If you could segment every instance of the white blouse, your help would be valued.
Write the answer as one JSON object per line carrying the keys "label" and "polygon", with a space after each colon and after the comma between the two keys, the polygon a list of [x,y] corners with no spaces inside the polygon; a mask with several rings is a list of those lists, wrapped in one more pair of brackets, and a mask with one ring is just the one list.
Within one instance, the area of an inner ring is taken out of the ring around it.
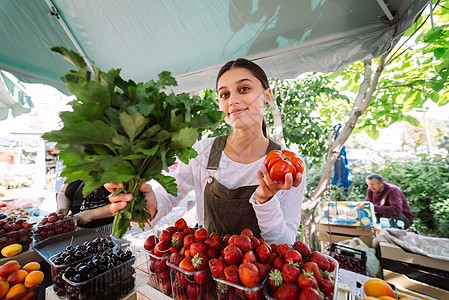
{"label": "white blouse", "polygon": [[[178,189],[177,196],[170,195],[159,185],[153,186],[157,201],[157,213],[152,220],[153,225],[157,223],[161,218],[169,213],[191,191],[195,191],[197,223],[204,225],[204,196],[203,192],[209,176],[211,176],[230,189],[251,185],[259,185],[256,174],[260,169],[260,165],[264,163],[265,156],[254,162],[249,164],[238,163],[232,160],[223,152],[220,161],[218,170],[207,170],[207,165],[214,138],[206,138],[196,143],[193,147],[198,153],[197,157],[190,160],[188,165],[180,162],[174,172],[168,175],[175,177]],[[262,204],[256,203],[254,194],[249,200],[254,209],[262,236],[269,244],[274,243],[278,244],[283,243],[294,244],[301,218],[301,208],[306,181],[305,171],[301,184],[288,190],[281,190],[270,200]]]}

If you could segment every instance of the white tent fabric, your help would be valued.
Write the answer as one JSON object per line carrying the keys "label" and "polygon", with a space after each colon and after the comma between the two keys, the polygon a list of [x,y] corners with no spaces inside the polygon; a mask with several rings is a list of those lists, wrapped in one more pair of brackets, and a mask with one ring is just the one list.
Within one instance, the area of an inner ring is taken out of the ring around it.
{"label": "white tent fabric", "polygon": [[0,121],[6,119],[9,114],[9,109],[14,117],[25,113],[29,113],[32,109],[30,107],[26,107],[18,102],[17,100],[12,97],[5,84],[4,80],[4,76],[0,76]]}
{"label": "white tent fabric", "polygon": [[164,70],[169,71],[178,79],[179,91],[191,92],[214,87],[217,69],[227,61],[244,56],[257,62],[266,70],[269,77],[294,78],[304,72],[315,71],[328,72],[337,70],[355,61],[378,57],[390,48],[394,40],[399,38],[413,23],[427,4],[428,0],[250,0],[218,0],[214,1],[196,0],[185,1],[163,0],[2,0],[0,4],[0,69],[6,70],[25,82],[36,82],[50,84],[67,93],[64,84],[58,79],[72,67],[57,54],[50,51],[50,47],[61,46],[78,51],[104,71],[114,68],[122,68],[122,77],[136,81],[145,81],[156,78],[157,74]]}

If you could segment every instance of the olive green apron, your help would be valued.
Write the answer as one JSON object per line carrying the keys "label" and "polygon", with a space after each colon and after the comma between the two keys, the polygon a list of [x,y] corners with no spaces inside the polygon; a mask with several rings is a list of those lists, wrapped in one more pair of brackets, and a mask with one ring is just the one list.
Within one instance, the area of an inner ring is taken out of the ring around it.
{"label": "olive green apron", "polygon": [[[256,237],[260,237],[260,231],[254,209],[249,201],[250,197],[255,191],[258,185],[244,186],[234,189],[230,189],[222,184],[212,176],[209,176],[204,191],[204,225],[208,232],[215,232],[222,236],[226,234],[240,234],[243,229],[247,228],[251,229]],[[208,170],[217,170],[228,136],[215,137],[211,150],[207,167]],[[273,150],[280,150],[281,146],[270,140],[266,154]]]}

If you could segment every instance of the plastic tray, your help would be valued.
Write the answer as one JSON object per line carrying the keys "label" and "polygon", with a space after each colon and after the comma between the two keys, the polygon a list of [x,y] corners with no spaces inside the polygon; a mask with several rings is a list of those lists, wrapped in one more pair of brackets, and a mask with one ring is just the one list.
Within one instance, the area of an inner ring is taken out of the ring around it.
{"label": "plastic tray", "polygon": [[134,256],[133,258],[111,269],[88,280],[81,282],[72,282],[63,275],[63,278],[67,292],[67,299],[86,299],[111,300],[120,299],[130,293],[135,288],[135,270],[133,265],[136,259]]}
{"label": "plastic tray", "polygon": [[[170,277],[172,289],[172,294],[174,299],[177,299],[178,296],[185,295],[187,296],[187,288],[191,291],[197,291],[198,297],[189,297],[189,300],[212,299],[215,291],[215,286],[214,282],[211,277],[209,272],[209,268],[206,268],[203,270],[192,272],[185,271],[176,266],[172,264],[167,259],[167,264],[170,270]],[[203,284],[199,284],[197,279],[204,278]],[[186,280],[182,279],[183,283],[179,284],[178,279],[185,277]],[[204,274],[207,277],[203,277]]]}
{"label": "plastic tray", "polygon": [[[37,225],[37,227],[34,231],[34,238],[36,242],[40,242],[48,238],[72,231],[76,231],[76,215],[71,217],[62,219],[52,223],[47,223],[44,225]],[[47,234],[48,232],[52,232],[52,236],[48,237]],[[42,236],[41,232],[46,234]]]}
{"label": "plastic tray", "polygon": [[[28,250],[33,240],[32,233],[32,227],[31,227],[27,229],[22,229],[15,231],[11,231],[4,234],[0,236],[0,250],[1,250],[5,247],[12,244],[21,244],[23,248],[22,247],[22,251]],[[1,253],[0,257],[2,257]]]}
{"label": "plastic tray", "polygon": [[2,300],[16,300],[21,299],[26,297],[26,299],[36,299],[38,298],[39,288],[40,284],[39,284],[35,286],[27,289],[21,293],[15,295],[7,298],[2,298]]}
{"label": "plastic tray", "polygon": [[[329,259],[330,259],[334,261],[335,267],[334,271],[329,274],[334,278],[334,285],[333,300],[337,300],[338,296],[338,282],[339,266],[338,261],[333,258],[333,257],[326,255],[325,256]],[[275,298],[273,298],[271,293],[268,288],[268,286],[267,284],[264,286],[263,293],[266,299],[271,300],[275,300]]]}
{"label": "plastic tray", "polygon": [[149,285],[169,296],[173,293],[172,292],[169,268],[167,264],[167,260],[170,256],[157,256],[144,249],[146,260],[149,278]]}
{"label": "plastic tray", "polygon": [[109,233],[95,228],[78,228],[77,230],[65,233],[45,239],[44,241],[37,243],[33,246],[34,250],[46,261],[50,263],[49,258],[59,253],[64,251],[66,247],[70,245],[75,246],[81,244],[86,241],[90,241],[98,237],[105,237],[109,236]]}
{"label": "plastic tray", "polygon": [[343,245],[332,243],[330,245],[329,255],[333,258],[338,261],[339,267],[359,274],[367,275],[366,270],[367,257],[366,252],[358,249],[353,248]]}
{"label": "plastic tray", "polygon": [[266,277],[261,284],[251,287],[243,286],[238,284],[232,283],[226,280],[218,278],[212,275],[212,277],[216,283],[217,299],[236,299],[234,298],[242,299],[252,299],[256,300],[261,299],[265,299],[263,292],[263,289],[267,281]]}

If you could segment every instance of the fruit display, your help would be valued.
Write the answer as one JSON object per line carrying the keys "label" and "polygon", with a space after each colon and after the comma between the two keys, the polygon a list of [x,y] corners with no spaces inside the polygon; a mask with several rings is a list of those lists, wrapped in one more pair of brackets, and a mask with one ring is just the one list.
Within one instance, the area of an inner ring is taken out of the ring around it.
{"label": "fruit display", "polygon": [[75,266],[68,267],[64,272],[62,278],[66,282],[65,286],[68,300],[103,299],[111,300],[120,299],[128,294],[134,289],[135,283],[135,270],[133,266],[135,259],[131,251],[109,249],[101,253],[95,255],[90,259],[79,263]]}
{"label": "fruit display", "polygon": [[116,248],[116,244],[108,238],[102,237],[98,237],[90,241],[86,241],[82,244],[74,246],[67,246],[65,250],[51,257],[50,258],[51,273],[52,277],[53,288],[57,295],[61,297],[66,296],[66,284],[62,277],[66,269],[70,267],[73,267],[84,261],[90,260],[95,254],[103,252],[103,251]]}
{"label": "fruit display", "polygon": [[8,204],[0,208],[0,213],[6,216],[13,217],[20,217],[25,218],[31,216],[31,212],[26,210],[23,208],[16,205],[10,204]]}
{"label": "fruit display", "polygon": [[[0,249],[3,256],[8,256],[8,257],[16,255],[25,250],[28,250],[32,241],[32,224],[28,223],[23,219],[12,217],[7,217],[0,220]],[[3,251],[3,249],[10,245],[12,246]]]}
{"label": "fruit display", "polygon": [[70,214],[66,216],[66,215],[60,213],[60,214],[53,212],[46,217],[42,219],[34,233],[35,240],[38,242],[45,240],[45,239],[53,236],[71,231],[77,230],[76,221],[76,216]]}
{"label": "fruit display", "polygon": [[[145,250],[147,260],[147,266],[149,277],[149,284],[153,287],[166,294],[170,296],[172,291],[169,272],[169,268],[167,264],[167,260],[170,256],[166,253],[161,256],[157,256],[150,252]],[[150,236],[154,238],[154,235]]]}
{"label": "fruit display", "polygon": [[366,296],[363,300],[397,300],[396,295],[392,287],[385,281],[381,279],[377,278],[373,278],[366,281],[363,286],[363,289]]}
{"label": "fruit display", "polygon": [[367,259],[366,252],[343,245],[332,243],[330,247],[330,256],[337,260],[340,268],[361,274],[366,275],[366,267]]}
{"label": "fruit display", "polygon": [[40,264],[37,262],[32,262],[28,263],[22,267],[16,260],[11,260],[0,266],[0,299],[37,299],[37,287],[44,279],[44,273],[40,269]]}

